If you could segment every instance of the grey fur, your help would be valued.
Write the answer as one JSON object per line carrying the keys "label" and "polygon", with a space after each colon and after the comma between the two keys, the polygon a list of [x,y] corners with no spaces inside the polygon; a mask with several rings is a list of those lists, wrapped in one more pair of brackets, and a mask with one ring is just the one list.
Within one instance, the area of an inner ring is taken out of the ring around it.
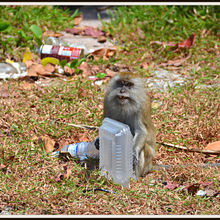
{"label": "grey fur", "polygon": [[[136,179],[137,178],[144,175],[150,171],[152,167],[152,159],[155,153],[155,138],[154,127],[151,121],[150,104],[150,99],[145,88],[144,81],[140,78],[132,78],[128,75],[122,75],[124,76],[117,75],[111,80],[107,88],[105,97],[104,102],[104,117],[108,117],[126,124],[130,127],[131,132],[134,137],[134,165]],[[128,86],[121,86],[117,83],[124,80],[130,82],[134,85],[130,87]],[[123,93],[120,91],[123,87]]]}

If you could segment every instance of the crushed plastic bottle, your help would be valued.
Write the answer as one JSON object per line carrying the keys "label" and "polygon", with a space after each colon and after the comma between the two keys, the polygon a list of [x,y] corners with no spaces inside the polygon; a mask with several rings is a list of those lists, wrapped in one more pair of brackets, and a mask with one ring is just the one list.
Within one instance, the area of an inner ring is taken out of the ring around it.
{"label": "crushed plastic bottle", "polygon": [[[68,153],[73,157],[79,158],[81,160],[85,160],[89,158],[98,159],[99,159],[99,149],[98,151],[99,145],[99,140],[97,137],[97,139],[91,142],[82,142],[73,144],[69,144],[65,146],[60,150],[60,154],[63,154]],[[55,156],[55,153],[54,154]]]}
{"label": "crushed plastic bottle", "polygon": [[23,77],[27,75],[26,68],[25,64],[21,62],[15,62],[11,61],[10,63],[0,63],[0,79],[8,79],[10,78],[15,79],[21,77]]}
{"label": "crushed plastic bottle", "polygon": [[99,166],[101,174],[108,178],[112,179],[116,183],[121,184],[126,187],[129,187],[130,183],[130,179],[133,175],[133,156],[132,158],[133,150],[133,137],[130,131],[129,126],[120,122],[113,120],[109,118],[105,118],[99,130],[100,146],[100,157]]}

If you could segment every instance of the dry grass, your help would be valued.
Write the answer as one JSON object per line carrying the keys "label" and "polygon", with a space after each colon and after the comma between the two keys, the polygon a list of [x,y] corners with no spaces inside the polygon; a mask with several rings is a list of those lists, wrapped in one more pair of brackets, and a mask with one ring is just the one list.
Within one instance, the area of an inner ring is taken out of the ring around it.
{"label": "dry grass", "polygon": [[[186,190],[179,191],[166,189],[163,184],[164,181],[171,181],[185,187],[191,184],[210,181],[214,184],[215,190],[219,189],[219,167],[206,169],[196,166],[197,164],[219,162],[219,158],[197,153],[190,153],[159,146],[154,163],[174,165],[171,169],[155,171],[137,181],[132,180],[130,188],[126,189],[109,181],[99,175],[99,171],[86,169],[81,163],[73,158],[69,160],[59,158],[52,158],[45,150],[43,144],[33,140],[33,136],[47,135],[56,142],[56,148],[60,147],[67,143],[72,143],[82,141],[92,141],[97,135],[97,131],[90,131],[68,126],[64,123],[85,124],[99,126],[102,120],[102,105],[104,88],[90,86],[92,82],[78,79],[65,82],[59,79],[50,79],[50,86],[43,86],[24,81],[15,81],[1,82],[1,109],[0,139],[1,151],[1,162],[5,167],[1,168],[1,189],[0,194],[2,211],[6,206],[12,207],[12,214],[41,214],[113,215],[117,214],[130,215],[151,215],[188,214],[193,215],[198,214],[219,214],[219,209],[218,205],[219,197],[199,197],[188,194]],[[158,141],[180,142],[180,137],[185,140],[193,147],[197,142],[200,147],[207,143],[202,139],[197,138],[201,131],[190,125],[196,124],[198,120],[197,114],[193,117],[192,112],[195,106],[200,104],[197,93],[191,95],[183,102],[185,94],[183,89],[179,99],[173,97],[172,93],[162,94],[151,94],[164,103],[160,109],[154,109],[153,116],[158,132],[157,137]],[[215,133],[216,120],[205,120],[208,114],[215,116],[215,108],[203,110],[201,124],[212,123],[212,127],[207,127],[202,134]],[[57,174],[64,171],[66,165],[71,173],[69,177],[59,182],[55,181]],[[208,96],[211,104],[215,107],[215,91],[202,91],[204,98]],[[182,123],[186,123],[181,126],[173,117],[181,117],[180,111],[184,112],[184,116],[187,120],[177,119]],[[110,193],[93,190],[98,188],[107,189],[116,193]],[[175,164],[192,164],[187,169]],[[214,135],[208,141],[213,141],[217,139]],[[176,131],[177,135],[172,135],[171,130]],[[193,99],[193,106],[189,105]],[[184,135],[180,132],[182,128]],[[191,135],[192,130],[195,135]]]}
{"label": "dry grass", "polygon": [[[220,163],[219,156],[184,151],[159,145],[153,164],[171,165],[170,170],[161,169],[154,171],[137,181],[131,180],[130,188],[124,188],[102,177],[97,169],[91,171],[82,163],[73,158],[54,158],[45,151],[44,144],[38,140],[45,135],[55,142],[55,149],[60,148],[66,144],[84,141],[93,141],[99,132],[72,127],[66,123],[85,124],[99,127],[102,121],[104,88],[105,84],[101,87],[91,85],[91,81],[80,76],[67,77],[65,82],[62,78],[44,78],[36,82],[32,79],[0,81],[0,212],[10,207],[10,214],[37,215],[180,215],[219,215],[220,211],[219,207],[220,191],[219,167],[204,168],[199,165],[206,163]],[[219,50],[218,35],[214,32],[217,25],[211,25],[217,18],[210,16],[217,8],[210,8],[211,12],[203,17],[206,9],[198,7],[196,16],[183,17],[180,12],[184,9],[175,10],[175,7],[140,7],[119,8],[125,18],[111,23],[108,30],[116,39],[121,40],[121,48],[117,53],[114,62],[120,62],[134,69],[141,74],[148,77],[151,71],[157,68],[159,64],[184,57],[191,53],[191,57],[181,66],[176,67],[172,70],[191,77],[187,85],[177,88],[171,88],[168,92],[150,91],[152,98],[163,105],[153,108],[153,118],[157,131],[157,141],[177,144],[191,148],[198,148],[203,149],[208,143],[219,140],[219,126],[220,122],[219,113],[219,87],[200,89],[194,87],[201,84],[212,85],[219,80],[219,72],[218,68]],[[155,40],[180,42],[191,33],[191,27],[195,31],[197,36],[196,45],[188,50],[175,52],[171,49],[158,46],[150,46],[148,42]],[[112,60],[101,61],[89,61],[89,65],[97,65],[98,71],[102,72],[114,65]],[[137,18],[146,20],[146,16],[142,16],[146,9],[151,20],[153,14],[158,15],[157,23],[149,22],[150,26]],[[198,189],[209,191],[209,195],[202,197],[195,194]],[[69,172],[62,180],[56,181],[60,173],[64,173],[65,169]],[[106,189],[116,193],[99,191],[94,189]],[[174,12],[179,13],[180,19],[176,20]],[[168,18],[172,18],[174,23],[167,24]],[[166,29],[161,29],[162,23],[166,23]],[[169,185],[176,184],[177,188],[173,189]],[[136,31],[137,27],[143,28],[141,31]],[[203,31],[205,27],[213,29]],[[147,32],[144,39],[143,31]],[[180,24],[184,29],[179,28]]]}

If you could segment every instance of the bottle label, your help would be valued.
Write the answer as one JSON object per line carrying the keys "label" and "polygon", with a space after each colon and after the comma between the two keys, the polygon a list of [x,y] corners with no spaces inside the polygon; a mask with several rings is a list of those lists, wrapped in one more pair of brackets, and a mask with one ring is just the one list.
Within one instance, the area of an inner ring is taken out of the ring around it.
{"label": "bottle label", "polygon": [[[71,144],[67,145],[67,150],[65,151],[70,152],[71,151],[72,156],[77,156],[78,147],[79,143],[77,143],[73,145]],[[70,148],[72,149],[69,149]]]}
{"label": "bottle label", "polygon": [[63,56],[67,56],[71,58],[69,59],[78,59],[80,56],[80,54],[82,50],[81,48],[71,47],[67,47],[61,46],[58,52],[58,55]]}

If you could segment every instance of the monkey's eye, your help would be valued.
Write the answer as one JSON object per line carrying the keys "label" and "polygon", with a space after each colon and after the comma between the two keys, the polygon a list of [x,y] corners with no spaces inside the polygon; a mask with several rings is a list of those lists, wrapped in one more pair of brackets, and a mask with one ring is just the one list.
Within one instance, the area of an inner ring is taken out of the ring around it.
{"label": "monkey's eye", "polygon": [[132,88],[130,87],[134,86],[134,83],[133,83],[129,81],[123,80],[121,80],[117,82],[118,86],[123,87],[127,87]]}
{"label": "monkey's eye", "polygon": [[118,80],[120,81],[117,81],[117,83],[119,87],[123,87],[125,83],[126,82],[122,80]]}
{"label": "monkey's eye", "polygon": [[128,81],[126,86],[128,86],[130,88],[134,86],[134,83],[130,82],[129,83]]}

